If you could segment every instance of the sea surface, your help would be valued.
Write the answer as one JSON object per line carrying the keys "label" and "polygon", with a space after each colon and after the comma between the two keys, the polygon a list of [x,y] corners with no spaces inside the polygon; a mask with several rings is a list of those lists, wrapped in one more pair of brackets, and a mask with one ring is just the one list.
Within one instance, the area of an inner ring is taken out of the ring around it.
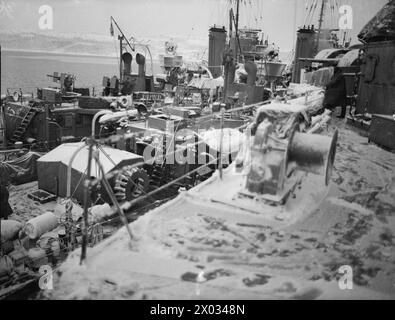
{"label": "sea surface", "polygon": [[[8,88],[12,93],[16,90],[22,89],[23,93],[36,93],[37,88],[47,87],[56,85],[51,78],[46,75],[51,75],[55,72],[62,73],[73,73],[76,77],[75,87],[86,87],[95,88],[95,93],[101,92],[103,76],[111,77],[119,74],[119,66],[117,57],[105,56],[99,56],[79,54],[49,53],[36,51],[8,50],[3,49],[1,57],[1,94],[5,94]],[[147,65],[147,74],[157,74],[161,71],[155,54],[153,54],[153,67],[149,62]],[[289,53],[280,53],[280,56],[285,63]],[[135,71],[137,67],[132,65],[132,70]]]}
{"label": "sea surface", "polygon": [[111,76],[119,74],[118,60],[116,57],[77,55],[50,53],[19,51],[9,51],[3,49],[1,59],[1,94],[6,93],[7,88],[13,90],[21,88],[23,92],[29,93],[36,92],[37,87],[46,87],[55,85],[52,78],[48,77],[47,74],[51,75],[55,72],[62,73],[71,73],[76,75],[76,87],[96,87],[96,90],[101,90],[103,76]]}

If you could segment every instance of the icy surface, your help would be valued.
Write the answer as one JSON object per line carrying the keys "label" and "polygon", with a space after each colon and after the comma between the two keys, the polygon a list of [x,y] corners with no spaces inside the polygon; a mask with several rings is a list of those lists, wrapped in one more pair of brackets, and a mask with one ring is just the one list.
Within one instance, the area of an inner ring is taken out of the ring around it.
{"label": "icy surface", "polygon": [[[87,263],[79,265],[80,250],[74,252],[61,268],[61,275],[54,284],[55,290],[46,298],[67,299],[249,299],[363,299],[394,298],[395,253],[394,248],[395,216],[395,180],[394,175],[395,155],[367,142],[367,139],[344,127],[343,121],[335,124],[340,129],[337,153],[330,188],[324,188],[314,175],[305,176],[301,187],[283,208],[273,207],[257,203],[255,207],[240,209],[240,202],[236,199],[223,206],[218,200],[232,199],[242,181],[240,177],[231,183],[216,183],[217,175],[195,189],[148,213],[131,224],[134,239],[131,243],[124,228],[94,248],[89,248]],[[340,290],[338,283],[340,276],[338,270],[341,265],[350,265],[353,269],[354,290]],[[331,135],[335,127],[333,123],[326,134]]]}

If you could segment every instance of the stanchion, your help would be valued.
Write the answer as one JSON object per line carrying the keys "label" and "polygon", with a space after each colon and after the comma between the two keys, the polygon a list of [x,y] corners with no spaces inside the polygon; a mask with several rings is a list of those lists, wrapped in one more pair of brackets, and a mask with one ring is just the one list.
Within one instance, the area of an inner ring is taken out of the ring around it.
{"label": "stanchion", "polygon": [[222,164],[222,160],[223,142],[223,136],[224,118],[224,113],[225,109],[223,107],[221,110],[221,124],[220,141],[220,146],[219,151],[220,155],[219,156],[219,174],[221,181],[222,179],[223,171]]}
{"label": "stanchion", "polygon": [[85,179],[84,188],[85,188],[84,193],[84,200],[83,223],[83,227],[82,240],[81,253],[80,264],[82,264],[86,257],[86,252],[88,233],[88,209],[90,206],[90,185],[91,169],[93,149],[93,139],[88,139],[87,142],[89,145],[88,160],[87,175]]}
{"label": "stanchion", "polygon": [[123,210],[120,205],[116,198],[108,181],[105,177],[105,172],[98,158],[95,155],[95,160],[102,176],[102,181],[105,188],[112,202],[115,206],[125,227],[126,228],[131,240],[133,240],[133,236],[126,217]]}

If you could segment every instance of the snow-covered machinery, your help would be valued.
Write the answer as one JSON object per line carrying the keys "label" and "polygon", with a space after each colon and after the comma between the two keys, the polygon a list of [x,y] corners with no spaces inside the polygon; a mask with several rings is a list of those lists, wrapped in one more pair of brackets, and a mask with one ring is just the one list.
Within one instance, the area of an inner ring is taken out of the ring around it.
{"label": "snow-covered machinery", "polygon": [[121,202],[124,201],[129,201],[137,198],[142,195],[147,191],[149,183],[149,178],[147,173],[144,169],[131,166],[123,168],[122,172],[118,173],[115,178],[113,187],[117,200]]}
{"label": "snow-covered machinery", "polygon": [[[84,142],[62,144],[37,160],[38,182],[39,188],[46,191],[61,197],[67,197],[71,195],[80,202],[83,203],[84,199],[84,185],[82,182],[87,172],[89,148]],[[133,153],[105,146],[97,145],[94,151],[96,158],[100,160],[102,166],[105,174],[111,176],[109,182],[115,194],[119,201],[130,200],[138,196],[142,193],[146,191],[149,179],[148,174],[142,169],[143,163],[143,157]],[[91,187],[91,199],[95,202],[100,198],[105,201],[109,201],[108,195],[99,183],[95,188]],[[100,178],[101,174],[98,166],[95,161],[91,167],[91,178]],[[69,172],[70,159],[72,159],[73,155],[80,147],[81,149],[76,155]],[[117,172],[122,168],[122,173]]]}
{"label": "snow-covered machinery", "polygon": [[245,187],[240,193],[245,196],[257,198],[278,204],[284,204],[290,194],[301,181],[303,176],[303,172],[307,172],[324,176],[323,182],[327,185],[329,184],[335,157],[338,134],[336,130],[332,137],[323,135],[300,132],[297,124],[293,125],[288,136],[284,139],[279,139],[276,135],[275,122],[266,117],[262,122],[257,125],[254,137],[250,137],[250,148],[245,151],[241,160],[236,162],[236,166],[245,168],[247,175]]}

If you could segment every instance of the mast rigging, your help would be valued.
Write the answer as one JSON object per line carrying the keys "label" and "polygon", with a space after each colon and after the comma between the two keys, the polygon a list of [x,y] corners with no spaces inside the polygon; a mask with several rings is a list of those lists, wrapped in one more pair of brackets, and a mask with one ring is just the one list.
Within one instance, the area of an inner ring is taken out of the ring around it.
{"label": "mast rigging", "polygon": [[315,53],[317,53],[318,52],[320,39],[322,27],[325,12],[325,8],[326,6],[327,0],[322,0],[321,5],[319,20],[318,23],[319,21],[317,36],[315,48]]}

